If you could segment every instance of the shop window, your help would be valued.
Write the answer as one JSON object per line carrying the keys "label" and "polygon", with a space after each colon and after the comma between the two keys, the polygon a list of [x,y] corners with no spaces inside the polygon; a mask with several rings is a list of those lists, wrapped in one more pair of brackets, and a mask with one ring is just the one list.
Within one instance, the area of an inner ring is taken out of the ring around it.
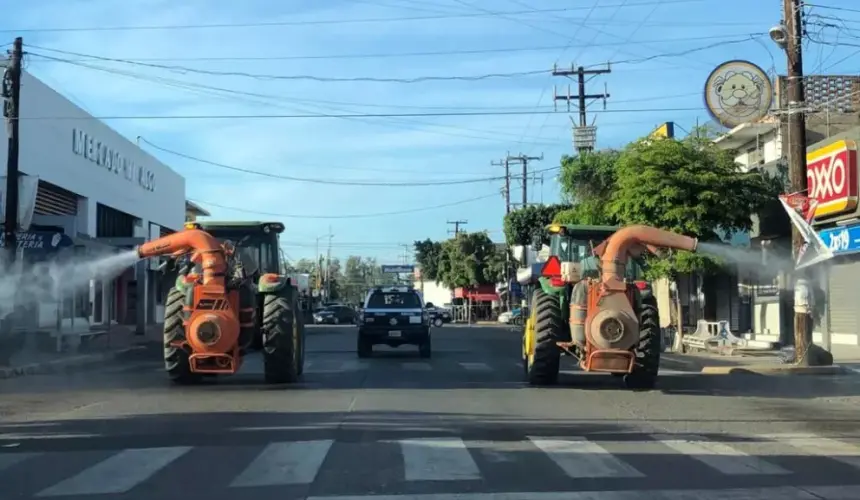
{"label": "shop window", "polygon": [[137,218],[131,215],[101,204],[97,204],[97,238],[129,238],[134,237],[134,229]]}

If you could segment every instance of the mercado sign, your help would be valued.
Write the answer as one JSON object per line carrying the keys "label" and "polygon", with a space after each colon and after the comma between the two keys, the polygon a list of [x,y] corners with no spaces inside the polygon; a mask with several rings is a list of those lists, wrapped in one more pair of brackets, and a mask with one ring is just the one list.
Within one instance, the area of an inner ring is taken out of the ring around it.
{"label": "mercado sign", "polygon": [[811,152],[807,153],[807,181],[809,197],[816,200],[818,204],[815,210],[815,217],[828,216],[845,213],[856,208],[858,199],[857,152],[857,146],[854,141],[846,140],[839,140]]}
{"label": "mercado sign", "polygon": [[155,191],[154,173],[93,136],[79,129],[72,129],[72,149],[75,154],[82,157],[123,177],[130,182],[136,183],[142,188],[148,191]]}

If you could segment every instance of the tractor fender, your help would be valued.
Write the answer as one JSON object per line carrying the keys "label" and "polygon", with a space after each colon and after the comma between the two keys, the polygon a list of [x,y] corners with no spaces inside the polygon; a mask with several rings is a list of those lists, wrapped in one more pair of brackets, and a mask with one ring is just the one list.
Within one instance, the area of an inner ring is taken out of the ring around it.
{"label": "tractor fender", "polygon": [[280,293],[292,287],[291,279],[288,277],[272,273],[268,273],[261,276],[258,283],[258,291],[262,294],[273,294]]}
{"label": "tractor fender", "polygon": [[556,287],[551,284],[550,280],[546,277],[541,277],[537,279],[543,292],[548,295],[554,295],[556,296],[563,293],[565,289],[565,286]]}

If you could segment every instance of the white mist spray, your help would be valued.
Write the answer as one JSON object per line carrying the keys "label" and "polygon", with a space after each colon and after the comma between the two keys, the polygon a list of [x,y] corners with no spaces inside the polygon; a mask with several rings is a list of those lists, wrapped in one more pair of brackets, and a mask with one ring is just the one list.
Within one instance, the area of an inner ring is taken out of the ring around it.
{"label": "white mist spray", "polygon": [[110,280],[140,260],[136,250],[104,255],[73,256],[65,258],[61,255],[58,260],[33,264],[27,263],[12,267],[0,262],[0,318],[14,311],[14,307],[47,302],[54,302],[59,298],[68,296],[73,292],[87,289],[91,280]]}

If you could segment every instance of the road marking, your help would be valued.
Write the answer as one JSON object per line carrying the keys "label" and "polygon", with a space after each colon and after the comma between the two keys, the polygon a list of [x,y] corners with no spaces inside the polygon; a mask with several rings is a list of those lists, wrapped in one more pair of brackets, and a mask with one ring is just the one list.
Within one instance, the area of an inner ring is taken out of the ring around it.
{"label": "road marking", "polygon": [[789,434],[774,434],[762,436],[765,439],[775,441],[786,444],[811,455],[826,457],[846,464],[856,468],[860,468],[860,447],[839,440],[828,438],[818,436],[814,434],[802,433],[791,433]]}
{"label": "road marking", "polygon": [[791,474],[791,472],[758,457],[749,455],[724,443],[709,441],[700,436],[658,435],[651,435],[656,440],[662,444],[680,453],[696,460],[726,475],[766,475]]}
{"label": "road marking", "polygon": [[476,371],[487,372],[492,371],[491,367],[487,363],[479,362],[460,362],[459,364],[465,369],[469,371]]}
{"label": "road marking", "polygon": [[638,500],[645,498],[652,500],[687,500],[691,499],[702,500],[794,500],[849,499],[860,498],[860,486],[852,485],[838,486],[770,487],[758,488],[745,488],[701,490],[647,490],[646,494],[638,490],[614,491],[522,492],[483,493],[378,495],[334,496],[309,496],[305,500]]}
{"label": "road marking", "polygon": [[477,480],[481,478],[479,469],[462,439],[456,438],[423,438],[398,441],[403,455],[405,477],[405,481],[444,481]]}
{"label": "road marking", "polygon": [[615,477],[632,478],[645,477],[643,474],[602,447],[583,438],[558,439],[530,437],[528,439],[562,469],[569,478],[606,478]]}
{"label": "road marking", "polygon": [[229,487],[277,486],[282,485],[309,484],[313,482],[333,444],[333,440],[318,440],[316,441],[290,442],[273,443],[267,446],[238,477],[236,477]]}
{"label": "road marking", "polygon": [[38,493],[37,497],[58,496],[113,494],[124,493],[146,480],[165,467],[189,451],[191,447],[164,447],[166,448],[127,449],[85,470]]}
{"label": "road marking", "polygon": [[37,453],[0,453],[0,471],[18,464],[30,459],[34,457],[40,455]]}
{"label": "road marking", "polygon": [[433,368],[429,363],[423,362],[406,362],[402,364],[403,368],[408,370],[417,371],[429,371]]}

